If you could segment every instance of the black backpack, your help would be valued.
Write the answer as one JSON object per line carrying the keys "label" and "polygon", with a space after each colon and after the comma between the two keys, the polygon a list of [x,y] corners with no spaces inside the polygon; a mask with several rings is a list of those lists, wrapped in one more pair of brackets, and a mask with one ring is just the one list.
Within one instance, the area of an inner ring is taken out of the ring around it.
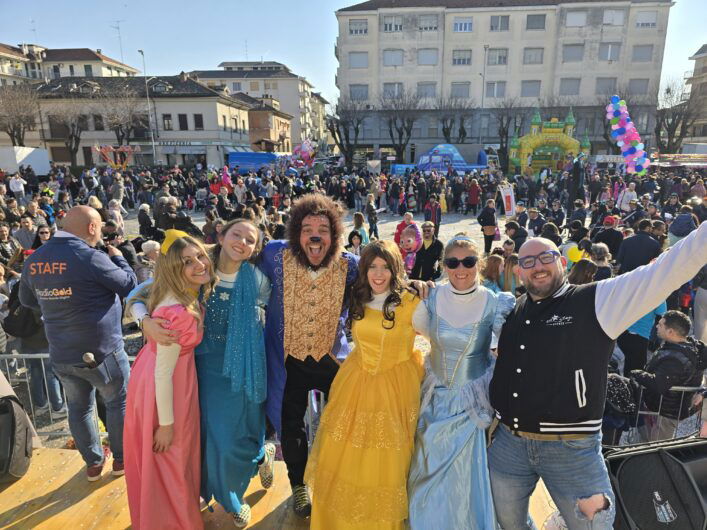
{"label": "black backpack", "polygon": [[15,337],[22,338],[30,337],[37,333],[43,323],[38,322],[33,310],[22,305],[19,299],[19,292],[20,282],[16,282],[11,291],[8,302],[8,316],[2,321],[2,326],[6,333]]}
{"label": "black backpack", "polygon": [[24,476],[28,470],[32,454],[32,431],[30,421],[23,407],[16,397],[11,395],[0,398],[0,483],[12,482]]}

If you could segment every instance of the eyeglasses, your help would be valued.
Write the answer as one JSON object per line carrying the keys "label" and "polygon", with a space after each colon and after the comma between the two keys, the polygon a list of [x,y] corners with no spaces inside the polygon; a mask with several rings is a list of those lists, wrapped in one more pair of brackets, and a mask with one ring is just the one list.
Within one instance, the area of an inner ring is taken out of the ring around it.
{"label": "eyeglasses", "polygon": [[46,231],[43,231],[39,232],[39,235],[50,235],[51,233]]}
{"label": "eyeglasses", "polygon": [[550,250],[552,251],[545,251],[537,255],[533,256],[526,256],[519,259],[519,264],[521,268],[525,269],[529,269],[533,268],[536,264],[536,260],[538,260],[543,264],[551,264],[555,262],[561,255],[559,252]]}
{"label": "eyeglasses", "polygon": [[460,260],[454,257],[445,259],[444,262],[445,266],[451,269],[457,269],[460,264],[469,269],[475,267],[478,261],[478,257],[474,256],[468,256]]}

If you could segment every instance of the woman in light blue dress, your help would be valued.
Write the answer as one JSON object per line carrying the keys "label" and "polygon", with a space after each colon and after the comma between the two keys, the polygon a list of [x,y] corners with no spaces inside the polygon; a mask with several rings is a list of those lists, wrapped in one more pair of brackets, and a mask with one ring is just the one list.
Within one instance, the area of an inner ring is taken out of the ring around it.
{"label": "woman in light blue dress", "polygon": [[445,247],[444,266],[450,281],[434,289],[425,303],[419,305],[414,318],[415,329],[430,338],[431,350],[426,362],[426,373],[422,388],[422,401],[412,462],[408,480],[409,524],[413,530],[435,528],[457,528],[487,530],[497,528],[487,465],[485,429],[490,425],[493,413],[488,396],[488,385],[493,370],[494,358],[491,349],[493,332],[498,334],[507,314],[512,310],[516,299],[509,293],[495,293],[479,284],[477,267],[478,250],[469,237],[462,235],[453,238]]}

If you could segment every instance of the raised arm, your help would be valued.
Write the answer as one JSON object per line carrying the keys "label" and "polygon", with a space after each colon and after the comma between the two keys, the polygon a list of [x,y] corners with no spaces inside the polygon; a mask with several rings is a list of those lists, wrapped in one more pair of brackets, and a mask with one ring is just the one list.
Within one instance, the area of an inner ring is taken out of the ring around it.
{"label": "raised arm", "polygon": [[661,255],[654,263],[639,267],[632,271],[614,278],[601,281],[597,284],[595,299],[595,309],[597,318],[603,330],[610,338],[615,339],[633,323],[659,305],[668,295],[693,278],[707,262],[707,223],[703,223],[700,227]]}

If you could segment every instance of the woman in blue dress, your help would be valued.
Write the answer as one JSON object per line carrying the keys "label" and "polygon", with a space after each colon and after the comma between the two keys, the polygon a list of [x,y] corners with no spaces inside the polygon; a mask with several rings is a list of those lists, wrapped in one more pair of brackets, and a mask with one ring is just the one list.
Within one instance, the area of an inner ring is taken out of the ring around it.
{"label": "woman in blue dress", "polygon": [[412,462],[408,480],[409,522],[412,529],[447,528],[462,528],[484,530],[497,528],[487,465],[485,430],[491,423],[493,413],[488,396],[488,385],[493,369],[494,360],[491,350],[493,332],[499,333],[506,316],[513,308],[516,299],[509,293],[495,293],[479,284],[478,264],[478,249],[471,239],[462,234],[451,239],[445,247],[444,265],[449,281],[434,289],[425,303],[418,306],[414,318],[415,328],[430,339],[431,351],[426,361],[426,373],[422,388],[422,400]]}
{"label": "woman in blue dress", "polygon": [[[275,445],[265,442],[266,362],[263,329],[263,310],[269,298],[271,286],[269,281],[252,263],[262,246],[262,236],[258,227],[249,220],[235,219],[226,224],[218,236],[218,243],[213,250],[213,260],[219,280],[206,305],[203,339],[195,351],[201,418],[201,497],[208,502],[212,497],[232,516],[237,527],[246,527],[251,517],[250,508],[244,501],[243,496],[252,477],[259,471],[262,486],[267,489],[272,486]],[[160,342],[160,322],[155,319],[143,319],[144,334]]]}

